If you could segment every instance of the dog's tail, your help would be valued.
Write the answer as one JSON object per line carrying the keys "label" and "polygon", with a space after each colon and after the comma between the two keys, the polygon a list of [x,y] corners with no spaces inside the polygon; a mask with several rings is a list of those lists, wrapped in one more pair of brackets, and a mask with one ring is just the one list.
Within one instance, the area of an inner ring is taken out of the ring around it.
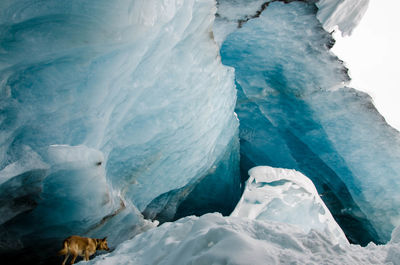
{"label": "dog's tail", "polygon": [[61,249],[58,253],[58,255],[66,255],[68,252],[68,244],[67,240],[64,240],[63,245],[63,249]]}

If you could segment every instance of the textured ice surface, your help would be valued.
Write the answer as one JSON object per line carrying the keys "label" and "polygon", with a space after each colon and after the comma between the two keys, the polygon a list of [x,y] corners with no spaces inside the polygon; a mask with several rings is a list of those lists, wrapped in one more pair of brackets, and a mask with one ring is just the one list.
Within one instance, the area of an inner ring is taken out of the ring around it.
{"label": "textured ice surface", "polygon": [[241,155],[242,175],[253,166],[262,165],[296,169],[311,179],[331,212],[350,240],[364,244],[372,240],[387,241],[393,228],[399,224],[400,197],[397,191],[400,187],[400,166],[398,162],[400,158],[400,139],[398,133],[385,123],[366,94],[345,87],[348,77],[342,63],[328,50],[332,42],[331,36],[324,31],[315,16],[317,9],[311,4],[296,2],[288,4],[274,2],[257,18],[250,20],[239,29],[228,36],[221,48],[222,62],[235,68],[238,96],[236,111],[240,120]]}
{"label": "textured ice surface", "polygon": [[218,8],[216,19],[213,27],[214,35],[216,41],[220,46],[228,34],[236,30],[239,25],[239,21],[244,20],[253,16],[262,9],[263,4],[270,2],[269,0],[265,1],[266,0],[217,0],[217,4]]}
{"label": "textured ice surface", "polygon": [[194,184],[217,169],[220,178],[239,189],[239,185],[233,176],[238,170],[238,159],[229,160],[229,167],[222,166],[231,156],[231,152],[238,152],[236,142],[238,122],[233,112],[236,98],[233,70],[221,64],[218,47],[215,43],[211,29],[216,9],[214,0],[188,1],[126,0],[72,1],[50,0],[43,1],[25,0],[1,0],[0,8],[0,189],[13,192],[1,193],[1,222],[8,221],[6,225],[13,237],[29,235],[25,238],[67,235],[71,233],[90,233],[94,228],[100,234],[105,231],[100,229],[123,215],[140,226],[141,212],[158,196]]}
{"label": "textured ice surface", "polygon": [[[103,154],[99,151],[85,146],[51,145],[43,157],[48,164],[37,163],[31,170],[11,178],[0,186],[0,194],[2,221],[0,228],[0,255],[4,256],[4,264],[25,264],[30,262],[34,264],[50,259],[50,264],[54,253],[59,249],[62,239],[72,234],[77,234],[98,237],[107,235],[112,244],[118,244],[127,239],[154,226],[151,222],[144,220],[140,213],[131,202],[122,200],[110,187],[107,183],[104,165],[98,163],[104,160]],[[28,248],[33,246],[42,249],[41,254]],[[29,150],[25,150],[29,156]],[[21,255],[19,251],[25,254]]]}
{"label": "textured ice surface", "polygon": [[333,30],[337,27],[341,31],[343,35],[350,35],[352,31],[359,23],[361,19],[365,13],[368,7],[369,0],[319,0],[316,4],[319,9],[317,17],[322,23],[324,28],[329,32]]}
{"label": "textured ice surface", "polygon": [[[34,226],[52,226],[62,223],[67,227],[76,222],[86,219],[86,227],[92,225],[94,220],[101,218],[112,209],[111,195],[106,182],[104,167],[96,165],[97,161],[103,161],[103,155],[99,151],[82,146],[51,145],[46,152],[46,165],[32,150],[24,149],[24,154],[21,159],[3,169],[1,173],[7,172],[10,167],[15,170],[9,173],[18,174],[11,177],[0,186],[2,202],[1,209],[3,213],[2,218],[2,223],[25,211],[35,209],[34,213],[23,218],[27,223],[25,232],[35,230]],[[6,173],[0,176],[9,177]],[[26,209],[27,205],[32,207]],[[3,212],[7,210],[8,214]]]}
{"label": "textured ice surface", "polygon": [[[212,28],[216,3],[211,0],[173,0],[169,1],[143,0],[92,1],[84,0],[1,0],[0,9],[0,248],[13,249],[34,246],[52,253],[59,247],[60,238],[76,233],[96,237],[108,235],[112,246],[155,225],[142,218],[141,211],[153,218],[175,219],[183,215],[215,209],[228,212],[238,194],[237,163],[237,121],[233,113],[236,96],[232,69],[222,66],[215,41],[220,43],[232,29],[232,21],[243,28],[229,36],[223,47],[223,55],[227,63],[236,67],[238,89],[240,96],[237,110],[242,122],[241,135],[243,170],[258,163],[297,169],[310,177],[335,215],[355,242],[367,242],[372,239],[388,241],[392,228],[399,223],[398,166],[398,139],[376,112],[367,96],[343,87],[340,81],[346,81],[346,71],[326,49],[333,43],[315,17],[318,11],[315,5],[272,3],[264,13],[259,12],[264,3],[252,0],[230,9],[220,1],[219,19],[227,21],[215,40]],[[232,256],[241,263],[252,259],[253,250],[270,248],[263,243],[258,247],[259,236],[275,235],[282,244],[260,255],[268,261],[275,261],[277,252],[282,253],[279,259],[292,261],[291,240],[279,232],[279,225],[273,227],[264,234],[253,233],[244,248],[249,255]],[[341,14],[353,15],[353,9],[346,9],[336,1],[321,1],[319,17],[328,28],[338,24],[345,33],[354,22],[342,24]],[[325,252],[335,252],[335,248],[318,249],[318,232],[311,231],[303,243],[308,247],[301,261],[308,261],[310,252],[321,253],[315,263],[328,260]],[[228,224],[235,228],[226,234],[226,227],[217,226],[211,237],[222,235],[222,246],[231,245],[230,234],[242,238],[235,230],[241,231],[261,222],[244,221],[246,225]],[[202,263],[202,241],[194,237],[193,247],[167,248],[168,254],[179,255],[189,249],[187,257],[197,256]],[[146,259],[152,254],[157,263],[167,254],[159,252],[157,235],[153,241],[144,235],[145,246],[154,246],[153,252],[142,252]],[[36,259],[35,255],[49,255],[32,250],[28,255],[14,255],[24,258],[23,265]],[[391,245],[386,260],[393,261],[398,257],[396,245]],[[220,200],[217,194],[227,192],[229,200]],[[376,263],[386,258],[366,257]],[[216,258],[218,247],[210,258],[206,256],[204,261]],[[242,24],[256,14],[262,17]],[[188,218],[190,224],[205,219]],[[183,223],[167,224],[168,229]],[[122,254],[118,262],[125,264]],[[236,5],[240,1],[226,0]]]}
{"label": "textured ice surface", "polygon": [[306,233],[313,229],[322,233],[334,243],[346,244],[348,242],[342,230],[333,218],[330,212],[321,199],[313,183],[304,175],[294,170],[275,168],[264,166],[258,166],[249,171],[250,178],[247,180],[245,189],[241,199],[233,212],[231,216],[245,217],[250,219],[274,221],[284,223],[292,224],[298,226]]}
{"label": "textured ice surface", "polygon": [[393,233],[392,241],[386,245],[378,246],[372,243],[364,248],[357,245],[338,245],[333,243],[322,233],[312,230],[308,233],[304,233],[300,228],[287,224],[268,221],[253,220],[237,217],[223,217],[219,214],[208,214],[201,217],[187,217],[173,223],[166,223],[161,226],[141,234],[117,247],[116,251],[98,257],[88,263],[100,265],[157,264],[167,265],[194,264],[198,265],[209,264],[255,265],[276,264],[358,264],[362,265],[371,264],[399,264],[400,246],[399,229]]}
{"label": "textured ice surface", "polygon": [[[281,2],[288,3],[298,1],[296,0],[217,0],[218,8],[217,17],[214,26],[214,35],[216,41],[220,46],[227,36],[249,20],[257,17],[273,2]],[[357,26],[365,13],[368,7],[369,0],[301,0],[302,2],[315,3],[318,8],[316,16],[322,24],[325,30],[329,32],[338,29],[342,32],[342,35],[350,35],[355,27]]]}
{"label": "textured ice surface", "polygon": [[[234,138],[229,144],[226,149],[227,150],[219,160],[223,162],[210,168],[204,177],[182,188],[173,190],[158,197],[149,204],[143,212],[145,217],[151,219],[155,219],[161,222],[175,220],[188,215],[200,215],[211,212],[219,212],[225,215],[229,215],[235,207],[240,198],[241,192],[241,181],[239,177],[231,177],[240,175],[238,166],[239,162],[239,142],[238,138]],[[227,175],[226,172],[230,172],[231,175]]]}

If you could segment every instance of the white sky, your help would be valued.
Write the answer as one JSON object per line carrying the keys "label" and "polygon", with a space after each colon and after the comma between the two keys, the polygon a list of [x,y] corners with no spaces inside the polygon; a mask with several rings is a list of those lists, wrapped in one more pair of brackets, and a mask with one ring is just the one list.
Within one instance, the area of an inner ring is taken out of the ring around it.
{"label": "white sky", "polygon": [[351,36],[343,38],[337,34],[335,35],[336,43],[332,51],[341,59],[344,60],[347,66],[350,70],[350,75],[352,79],[350,86],[368,93],[372,96],[375,105],[379,111],[390,125],[400,131],[400,12],[400,1],[396,0],[370,0],[369,6],[365,15]]}

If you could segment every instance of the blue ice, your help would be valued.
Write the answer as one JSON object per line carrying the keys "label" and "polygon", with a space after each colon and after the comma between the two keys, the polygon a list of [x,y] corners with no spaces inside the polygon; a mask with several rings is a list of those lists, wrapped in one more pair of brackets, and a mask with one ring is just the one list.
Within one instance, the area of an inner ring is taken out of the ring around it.
{"label": "blue ice", "polygon": [[351,241],[366,244],[370,241],[384,242],[390,239],[391,230],[399,224],[400,197],[397,191],[400,186],[400,166],[398,162],[400,157],[400,138],[398,132],[389,126],[375,109],[369,96],[346,86],[348,79],[347,70],[339,59],[328,50],[333,43],[332,37],[324,31],[320,23],[315,16],[317,10],[314,5],[296,2],[288,4],[274,2],[269,5],[259,18],[251,19],[239,29],[228,35],[221,48],[222,62],[235,68],[238,97],[236,111],[240,120],[241,166],[243,173],[254,166],[261,165],[296,169],[311,179],[339,224]]}

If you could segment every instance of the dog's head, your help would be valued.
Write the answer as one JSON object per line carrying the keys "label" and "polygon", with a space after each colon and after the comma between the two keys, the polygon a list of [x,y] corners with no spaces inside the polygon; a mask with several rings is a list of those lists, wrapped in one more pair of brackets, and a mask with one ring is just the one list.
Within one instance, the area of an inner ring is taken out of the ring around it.
{"label": "dog's head", "polygon": [[108,251],[110,250],[107,243],[107,239],[106,237],[102,239],[99,239],[98,244],[98,249],[100,250],[104,250]]}

